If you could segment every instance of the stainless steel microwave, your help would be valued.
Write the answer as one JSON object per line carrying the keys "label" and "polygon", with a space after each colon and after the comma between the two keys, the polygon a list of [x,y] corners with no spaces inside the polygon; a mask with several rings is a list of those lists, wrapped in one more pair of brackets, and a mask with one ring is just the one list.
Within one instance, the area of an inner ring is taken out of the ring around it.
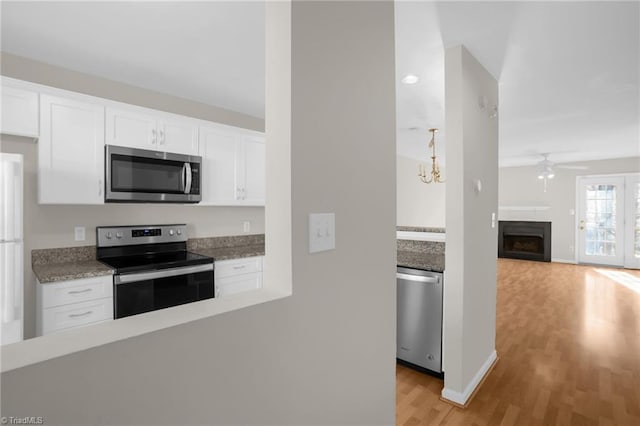
{"label": "stainless steel microwave", "polygon": [[182,203],[196,203],[201,201],[201,157],[108,145],[105,148],[105,202]]}

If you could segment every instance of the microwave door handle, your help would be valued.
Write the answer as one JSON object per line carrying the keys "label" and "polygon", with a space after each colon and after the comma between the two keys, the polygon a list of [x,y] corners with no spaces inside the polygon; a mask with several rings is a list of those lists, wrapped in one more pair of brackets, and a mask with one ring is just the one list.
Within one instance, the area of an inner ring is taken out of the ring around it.
{"label": "microwave door handle", "polygon": [[186,169],[187,163],[183,163],[183,165],[181,175],[181,187],[182,191],[186,193]]}
{"label": "microwave door handle", "polygon": [[185,194],[189,194],[191,190],[192,180],[192,175],[191,166],[188,162],[184,164],[186,173],[186,182],[184,186],[185,187],[184,192]]}

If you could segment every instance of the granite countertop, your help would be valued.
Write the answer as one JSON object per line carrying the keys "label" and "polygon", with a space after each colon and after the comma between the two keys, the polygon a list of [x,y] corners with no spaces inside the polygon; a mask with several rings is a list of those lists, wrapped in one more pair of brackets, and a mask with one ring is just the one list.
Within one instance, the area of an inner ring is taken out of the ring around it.
{"label": "granite countertop", "polygon": [[[443,272],[445,268],[445,241],[431,241],[419,239],[415,240],[407,240],[397,239],[397,266],[431,271],[436,272]],[[414,227],[411,232],[444,232],[444,228],[418,228]],[[407,229],[411,227],[398,227],[398,229],[402,228]]]}
{"label": "granite countertop", "polygon": [[397,250],[397,266],[418,269],[427,270],[435,272],[443,272],[445,267],[445,255],[442,253],[431,253],[403,250]]}
{"label": "granite countertop", "polygon": [[80,260],[78,261],[62,262],[58,263],[36,264],[33,265],[33,271],[40,283],[50,283],[69,280],[109,275],[113,274],[113,269],[96,260]]}
{"label": "granite countertop", "polygon": [[213,257],[215,261],[241,258],[257,256],[263,256],[265,252],[264,244],[256,244],[252,245],[246,245],[231,247],[196,248],[191,250],[192,252],[206,256]]}
{"label": "granite countertop", "polygon": [[[52,283],[61,281],[109,275],[113,274],[114,270],[108,266],[96,260],[96,246],[82,246],[61,248],[32,250],[32,269],[40,283]],[[264,234],[252,235],[234,236],[190,239],[187,243],[187,249],[192,252],[203,255],[213,257],[215,261],[265,255]]]}

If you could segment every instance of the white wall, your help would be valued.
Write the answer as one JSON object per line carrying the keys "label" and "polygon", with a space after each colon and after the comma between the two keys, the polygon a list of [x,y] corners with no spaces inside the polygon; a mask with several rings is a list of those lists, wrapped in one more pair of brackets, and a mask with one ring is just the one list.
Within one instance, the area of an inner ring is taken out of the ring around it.
{"label": "white wall", "polygon": [[[2,416],[42,415],[48,424],[255,424],[293,425],[308,424],[394,425],[395,418],[395,147],[394,48],[393,3],[388,2],[295,2],[292,7],[291,177],[292,187],[273,188],[269,177],[278,172],[276,167],[267,167],[268,195],[292,194],[293,296],[268,303],[84,351],[2,374]],[[318,211],[336,212],[336,250],[312,255],[307,252],[307,213]],[[353,159],[377,173],[353,175]],[[267,51],[267,61],[279,59]],[[267,7],[281,7],[282,3],[267,3]]]}
{"label": "white wall", "polygon": [[[418,178],[418,167],[421,163],[430,168],[431,162],[430,158],[424,161],[419,161],[409,157],[397,156],[397,226],[413,226],[445,228],[445,193],[446,183],[436,183],[425,184]],[[446,180],[446,169],[441,166],[441,176]],[[425,139],[425,147],[429,141]]]}
{"label": "white wall", "polygon": [[[478,108],[478,96],[486,96],[491,104],[498,104],[498,83],[463,46],[445,49],[445,109],[447,140],[446,147],[447,168],[446,204],[447,238],[444,301],[443,359],[445,372],[445,387],[441,395],[458,403],[464,403],[473,389],[481,369],[495,354],[497,228],[491,228],[491,215],[498,208],[498,119],[491,119],[486,112]],[[482,191],[477,193],[473,190],[476,179],[482,181]]]}
{"label": "white wall", "polygon": [[[605,174],[635,172],[640,172],[640,157],[616,159],[571,163],[572,166],[585,166],[586,170],[576,170],[556,168],[554,178],[548,181],[546,194],[544,191],[543,182],[537,178],[538,170],[536,166],[500,168],[499,177],[499,203],[501,207],[499,216],[501,220],[519,220],[552,221],[552,260],[575,262],[575,232],[576,228],[575,217],[570,211],[576,209],[576,176],[595,174]],[[514,210],[513,207],[549,207],[543,210]]]}

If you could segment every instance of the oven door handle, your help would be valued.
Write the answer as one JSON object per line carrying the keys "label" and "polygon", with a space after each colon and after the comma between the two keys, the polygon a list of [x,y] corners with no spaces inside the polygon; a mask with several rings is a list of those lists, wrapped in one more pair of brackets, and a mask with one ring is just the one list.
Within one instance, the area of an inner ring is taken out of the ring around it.
{"label": "oven door handle", "polygon": [[214,269],[213,263],[208,263],[200,265],[184,267],[163,269],[151,272],[147,272],[127,274],[118,274],[114,275],[114,284],[117,285],[149,280],[168,277],[191,274],[196,273],[210,271]]}

